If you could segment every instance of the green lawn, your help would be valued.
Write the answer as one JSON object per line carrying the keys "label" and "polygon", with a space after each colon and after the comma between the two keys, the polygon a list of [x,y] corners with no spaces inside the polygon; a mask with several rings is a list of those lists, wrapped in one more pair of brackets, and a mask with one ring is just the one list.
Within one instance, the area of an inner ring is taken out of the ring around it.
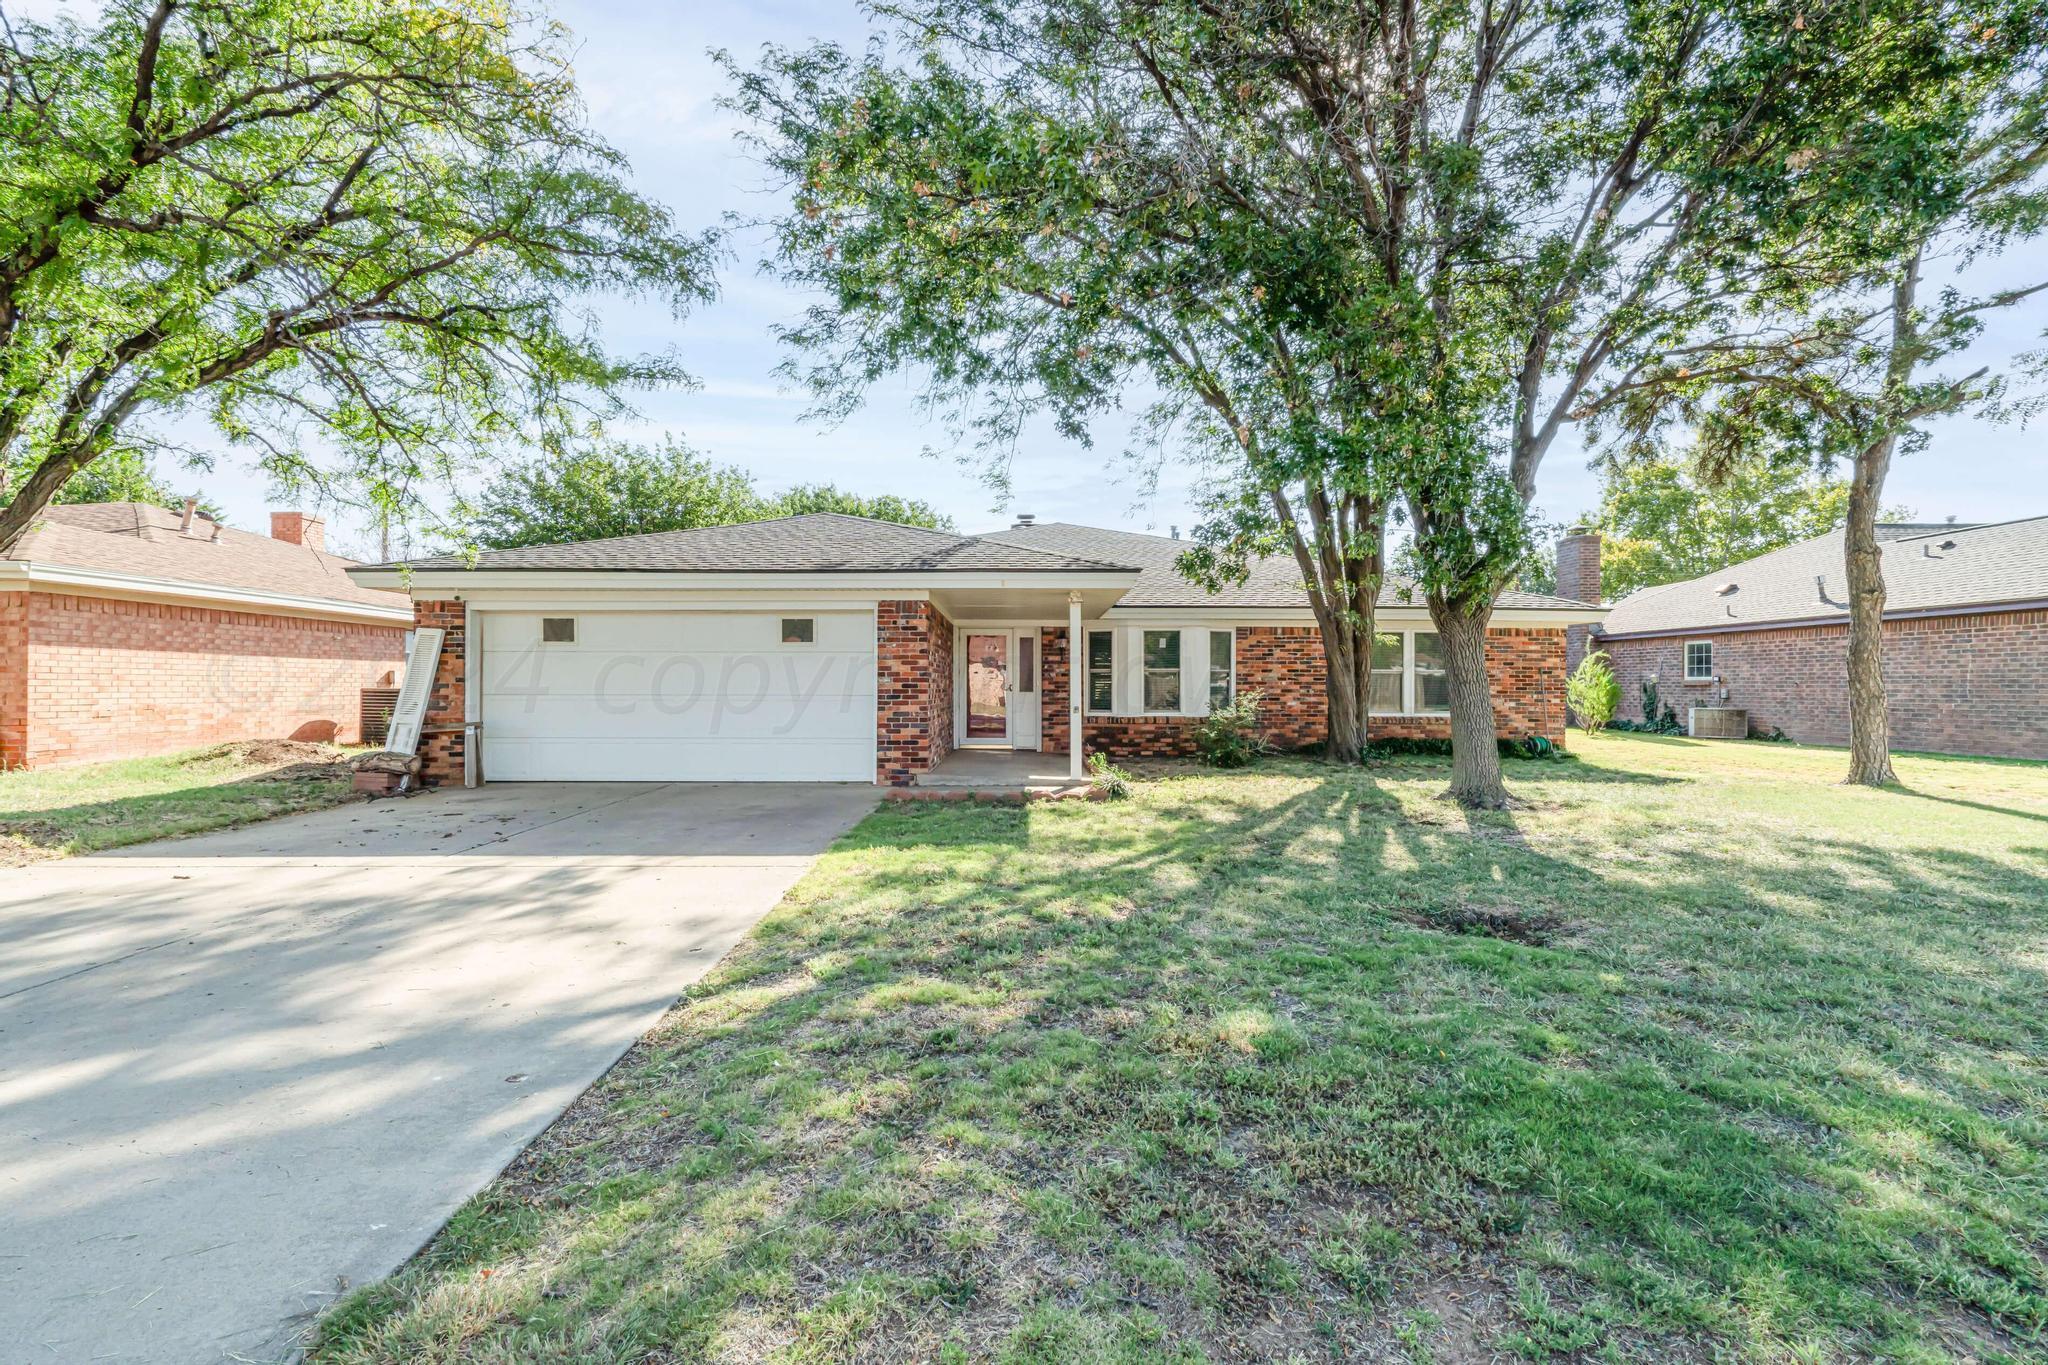
{"label": "green lawn", "polygon": [[164,756],[76,766],[0,772],[0,867],[247,823],[353,799],[346,750],[291,741],[251,741]]}
{"label": "green lawn", "polygon": [[1511,766],[1525,809],[1471,818],[1440,801],[1446,766],[1412,759],[1352,775],[1304,762],[1144,783],[1127,804],[889,805],[862,824],[625,1060],[395,1278],[347,1298],[324,1323],[316,1361],[1111,1360],[2042,1360],[2048,1319],[2048,766],[1905,757],[1900,793],[1841,789],[1841,752],[1626,736],[1574,739],[1581,761]]}

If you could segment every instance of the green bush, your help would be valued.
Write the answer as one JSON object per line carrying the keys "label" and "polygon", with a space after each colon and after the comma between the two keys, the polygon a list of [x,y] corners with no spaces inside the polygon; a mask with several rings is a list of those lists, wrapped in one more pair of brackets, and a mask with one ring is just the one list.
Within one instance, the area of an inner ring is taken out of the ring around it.
{"label": "green bush", "polygon": [[[1368,762],[1403,756],[1450,757],[1453,751],[1452,741],[1447,738],[1424,738],[1390,737],[1369,741],[1364,756]],[[1497,738],[1497,748],[1502,757],[1535,760],[1567,759],[1572,757],[1545,737],[1538,735],[1529,735],[1515,738],[1503,737]]]}
{"label": "green bush", "polygon": [[1588,653],[1566,681],[1567,705],[1586,733],[1595,734],[1614,720],[1620,701],[1620,689],[1606,654],[1600,650]]}
{"label": "green bush", "polygon": [[1265,751],[1267,747],[1258,727],[1261,694],[1255,691],[1242,694],[1229,704],[1212,710],[1196,728],[1193,740],[1196,751],[1203,761],[1214,767],[1232,769],[1247,766]]}
{"label": "green bush", "polygon": [[1097,752],[1088,756],[1086,766],[1094,785],[1103,791],[1107,800],[1125,800],[1131,793],[1132,778],[1130,774],[1115,766],[1104,753]]}

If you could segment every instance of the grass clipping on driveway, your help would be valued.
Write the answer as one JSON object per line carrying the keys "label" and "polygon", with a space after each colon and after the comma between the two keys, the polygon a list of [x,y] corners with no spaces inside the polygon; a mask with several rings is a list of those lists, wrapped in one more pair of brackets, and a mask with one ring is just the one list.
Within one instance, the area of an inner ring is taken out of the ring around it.
{"label": "grass clipping on driveway", "polygon": [[395,1278],[346,1299],[324,1323],[319,1361],[1694,1359],[2040,1360],[2048,1316],[2048,905],[2048,766],[1904,759],[1905,793],[1837,788],[1841,753],[1615,736],[1577,743],[1583,762],[1516,766],[1523,811],[1468,817],[1439,801],[1445,767],[1416,759],[1352,774],[1301,762],[1142,784],[1127,804],[889,805],[854,831],[646,1040]]}
{"label": "grass clipping on driveway", "polygon": [[0,867],[210,830],[333,805],[351,798],[350,750],[286,739],[237,742],[164,756],[64,767],[0,772]]}

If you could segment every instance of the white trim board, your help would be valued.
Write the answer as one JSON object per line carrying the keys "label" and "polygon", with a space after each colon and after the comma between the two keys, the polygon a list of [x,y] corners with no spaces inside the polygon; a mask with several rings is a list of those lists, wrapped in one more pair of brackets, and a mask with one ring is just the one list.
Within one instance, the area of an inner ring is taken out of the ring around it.
{"label": "white trim board", "polygon": [[220,609],[410,626],[415,616],[409,601],[387,607],[292,594],[279,593],[22,560],[0,560],[0,589],[51,592],[185,605],[200,604]]}

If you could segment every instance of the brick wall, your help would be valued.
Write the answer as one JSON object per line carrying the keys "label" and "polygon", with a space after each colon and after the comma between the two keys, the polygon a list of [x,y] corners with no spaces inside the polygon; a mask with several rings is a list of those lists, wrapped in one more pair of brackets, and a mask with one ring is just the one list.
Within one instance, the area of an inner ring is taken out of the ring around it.
{"label": "brick wall", "polygon": [[[1313,626],[1238,627],[1235,641],[1238,691],[1260,691],[1262,728],[1269,742],[1283,750],[1313,749],[1325,743],[1328,735],[1325,659],[1319,630]],[[1561,745],[1565,738],[1563,690],[1565,639],[1562,629],[1503,628],[1488,632],[1488,662],[1500,735],[1513,739],[1538,733]],[[1103,752],[1117,758],[1189,756],[1198,718],[1166,716],[1124,717],[1086,716],[1086,752]],[[1041,636],[1045,670],[1041,708],[1046,751],[1067,752],[1069,670],[1064,629],[1046,629]],[[1368,733],[1385,738],[1449,738],[1449,717],[1372,717]]]}
{"label": "brick wall", "polygon": [[27,706],[28,657],[27,642],[28,594],[24,592],[0,592],[0,770],[26,764],[29,734]]}
{"label": "brick wall", "polygon": [[1069,691],[1071,668],[1066,628],[1046,627],[1040,631],[1040,666],[1039,693],[1041,712],[1041,749],[1045,752],[1065,753],[1069,751],[1070,722]]}
{"label": "brick wall", "polygon": [[466,737],[464,732],[466,695],[466,604],[451,600],[415,601],[416,626],[442,628],[445,633],[423,719],[419,751],[423,761],[422,785],[461,785],[465,778]]}
{"label": "brick wall", "polygon": [[[1884,627],[1884,668],[1893,748],[2048,759],[2048,692],[2041,680],[2048,667],[2048,610],[1887,621]],[[1800,742],[1844,746],[1848,741],[1846,662],[1847,628],[1846,624],[1734,632],[1700,637],[1714,641],[1714,665],[1729,695],[1724,704],[1714,686],[1683,682],[1683,637],[1599,641],[1612,657],[1621,691],[1621,718],[1640,719],[1640,684],[1647,673],[1659,674],[1660,702],[1674,707],[1682,723],[1690,705],[1727,705],[1747,709],[1753,734],[1778,728]]]}
{"label": "brick wall", "polygon": [[0,664],[0,758],[8,764],[50,765],[146,755],[251,738],[291,738],[355,742],[359,721],[359,690],[392,674],[402,660],[402,627],[38,592],[6,594],[0,605],[0,636],[8,644]]}
{"label": "brick wall", "polygon": [[877,607],[877,783],[901,787],[936,764],[953,746],[952,623],[927,601],[884,601]]}

